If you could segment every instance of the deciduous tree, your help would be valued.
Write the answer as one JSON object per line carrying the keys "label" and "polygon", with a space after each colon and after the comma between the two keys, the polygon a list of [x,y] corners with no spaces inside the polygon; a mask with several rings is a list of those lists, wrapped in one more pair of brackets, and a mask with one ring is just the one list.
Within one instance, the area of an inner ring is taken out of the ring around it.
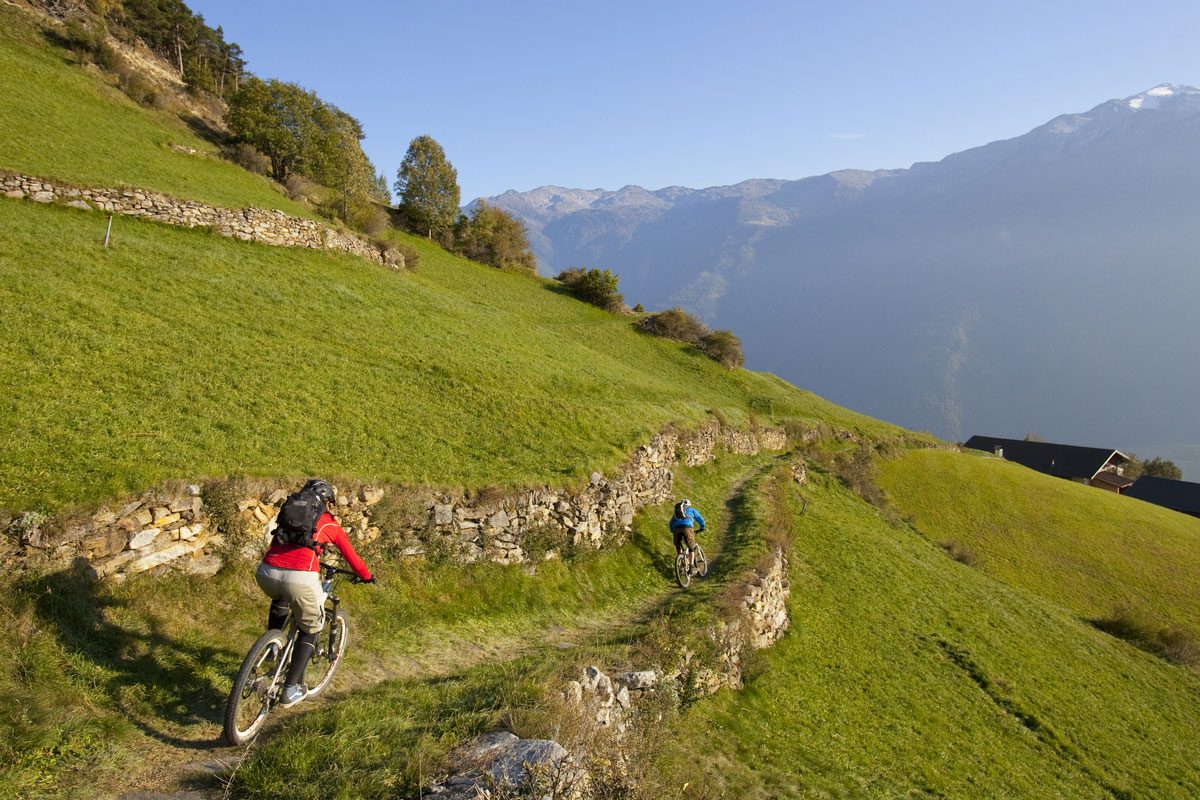
{"label": "deciduous tree", "polygon": [[444,151],[440,144],[429,135],[421,135],[412,140],[398,172],[395,187],[403,217],[413,231],[448,243],[459,216],[460,190],[457,180],[457,172],[447,159]]}

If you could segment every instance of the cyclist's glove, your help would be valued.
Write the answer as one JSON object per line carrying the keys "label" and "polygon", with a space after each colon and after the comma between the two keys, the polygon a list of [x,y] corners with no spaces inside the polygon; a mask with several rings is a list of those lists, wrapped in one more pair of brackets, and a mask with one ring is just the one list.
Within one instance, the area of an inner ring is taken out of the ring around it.
{"label": "cyclist's glove", "polygon": [[371,577],[366,579],[355,577],[352,582],[357,583],[376,584],[377,580],[376,576],[372,575]]}

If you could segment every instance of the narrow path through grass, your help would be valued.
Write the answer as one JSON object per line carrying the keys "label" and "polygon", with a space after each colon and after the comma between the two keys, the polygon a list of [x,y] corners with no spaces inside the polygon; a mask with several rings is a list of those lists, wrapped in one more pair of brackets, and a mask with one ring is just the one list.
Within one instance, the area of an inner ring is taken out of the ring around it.
{"label": "narrow path through grass", "polygon": [[702,616],[700,609],[712,607],[732,580],[744,574],[741,567],[757,558],[762,528],[750,529],[740,515],[748,502],[743,487],[756,479],[750,476],[772,468],[773,459],[756,459],[753,472],[727,473],[723,502],[710,491],[690,492],[711,522],[712,572],[684,593],[669,583],[673,549],[665,531],[663,509],[657,509],[638,530],[659,531],[653,573],[658,588],[638,601],[632,598],[603,625],[596,620],[525,643],[531,647],[511,652],[512,657],[481,660],[453,673],[420,674],[386,682],[365,691],[356,691],[323,708],[291,718],[278,725],[240,767],[231,796],[241,798],[271,798],[286,775],[291,795],[298,798],[381,797],[412,796],[441,764],[448,749],[469,736],[500,726],[524,736],[556,736],[560,722],[550,700],[565,681],[593,662],[609,669],[645,668],[646,639],[687,635]]}
{"label": "narrow path through grass", "polygon": [[[195,777],[192,765],[234,755],[217,745],[222,704],[242,655],[261,630],[266,608],[248,563],[209,579],[172,575],[135,578],[122,585],[97,583],[69,570],[9,586],[2,607],[8,624],[0,628],[0,690],[15,700],[0,715],[0,756],[13,767],[0,775],[0,796],[93,797],[98,786],[115,798],[128,789],[177,789]],[[665,506],[641,511],[628,544],[566,561],[543,562],[532,576],[522,567],[488,564],[435,566],[367,558],[383,578],[381,587],[343,586],[341,592],[355,635],[346,665],[335,679],[329,700],[272,720],[266,739],[330,705],[339,706],[365,687],[396,679],[435,682],[485,664],[513,664],[545,651],[567,655],[619,639],[655,615],[664,597],[676,595],[671,570],[671,541],[664,522],[670,510]],[[711,519],[706,541],[718,565],[724,558],[715,534],[728,528],[735,506],[724,504],[732,486],[773,457],[721,457],[710,466],[677,470],[676,490],[693,498]]]}

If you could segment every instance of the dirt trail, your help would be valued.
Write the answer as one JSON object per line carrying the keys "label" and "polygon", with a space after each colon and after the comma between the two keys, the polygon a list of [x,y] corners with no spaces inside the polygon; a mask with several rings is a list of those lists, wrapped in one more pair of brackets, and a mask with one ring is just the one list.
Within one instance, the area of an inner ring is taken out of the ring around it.
{"label": "dirt trail", "polygon": [[[448,631],[432,632],[419,650],[389,657],[374,653],[347,664],[335,677],[330,691],[311,703],[303,703],[293,709],[274,711],[261,736],[269,738],[273,729],[284,721],[340,701],[348,694],[386,681],[446,677],[485,663],[502,663],[548,647],[570,648],[591,637],[602,635],[633,623],[661,599],[657,596],[617,618],[608,613],[603,620],[581,620],[570,628],[553,623],[516,635],[509,634],[492,637],[471,637]],[[127,800],[161,800],[178,795],[178,800],[223,797],[221,777],[243,756],[245,748],[224,746],[220,743],[221,729],[220,723],[205,723],[189,726],[170,737],[146,736],[139,752],[138,764],[114,777],[114,784],[107,787],[103,796]]]}
{"label": "dirt trail", "polygon": [[[549,647],[572,648],[588,640],[644,624],[678,593],[675,583],[664,580],[663,589],[620,613],[609,610],[598,616],[593,610],[563,625],[561,619],[516,633],[493,634],[485,626],[429,631],[417,647],[393,654],[353,652],[353,639],[348,664],[336,675],[330,691],[314,701],[289,710],[276,709],[260,736],[269,740],[273,730],[284,721],[339,701],[351,693],[386,681],[437,678],[453,675],[484,663],[502,663]],[[168,736],[147,731],[141,746],[137,763],[112,776],[101,796],[118,800],[214,800],[225,797],[223,778],[249,750],[220,744],[221,723],[204,722],[175,728]],[[767,466],[750,469],[728,486],[724,503],[729,515],[709,558],[715,563],[726,550],[738,522],[736,511],[745,484]]]}

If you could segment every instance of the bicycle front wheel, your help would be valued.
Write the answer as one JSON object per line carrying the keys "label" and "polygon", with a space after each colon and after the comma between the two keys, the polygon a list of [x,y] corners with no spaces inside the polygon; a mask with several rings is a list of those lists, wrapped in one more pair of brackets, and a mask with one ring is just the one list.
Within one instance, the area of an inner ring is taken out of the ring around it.
{"label": "bicycle front wheel", "polygon": [[348,617],[344,611],[339,610],[331,622],[322,630],[317,649],[311,658],[305,674],[305,681],[309,688],[308,697],[315,697],[327,687],[342,661],[348,641],[349,630]]}
{"label": "bicycle front wheel", "polygon": [[227,704],[224,722],[224,736],[227,742],[233,745],[244,745],[257,734],[274,704],[275,700],[271,693],[272,685],[281,668],[280,659],[285,649],[287,641],[283,631],[272,630],[263,634],[250,649],[233,683]]}
{"label": "bicycle front wheel", "polygon": [[695,573],[702,578],[706,576],[708,571],[708,562],[701,546],[697,543],[696,548],[696,556]]}
{"label": "bicycle front wheel", "polygon": [[676,579],[680,587],[686,589],[690,585],[691,575],[691,570],[689,569],[688,556],[686,551],[677,555],[675,562],[675,573]]}

